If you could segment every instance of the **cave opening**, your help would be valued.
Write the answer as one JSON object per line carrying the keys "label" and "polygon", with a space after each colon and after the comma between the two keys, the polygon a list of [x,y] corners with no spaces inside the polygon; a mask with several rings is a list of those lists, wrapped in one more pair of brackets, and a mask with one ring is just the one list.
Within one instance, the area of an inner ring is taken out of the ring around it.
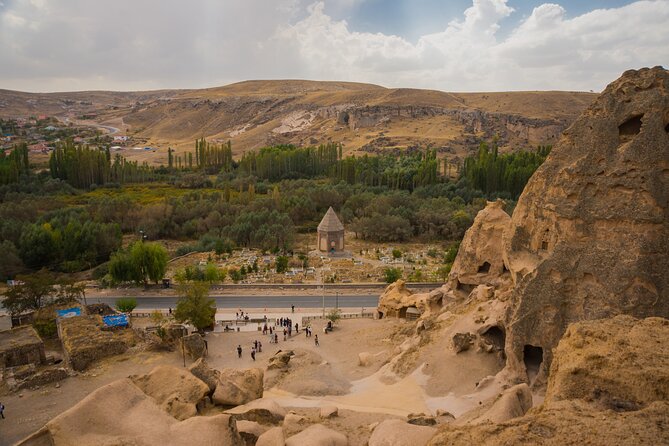
{"label": "cave opening", "polygon": [[642,126],[642,120],[643,114],[635,115],[619,125],[619,135],[623,141],[628,140],[635,135],[639,134]]}
{"label": "cave opening", "polygon": [[669,133],[669,122],[664,128],[665,132]]}
{"label": "cave opening", "polygon": [[543,348],[538,346],[526,345],[525,344],[523,354],[523,360],[525,365],[529,383],[532,384],[538,373],[539,373],[540,367],[543,361]]}
{"label": "cave opening", "polygon": [[478,273],[488,273],[490,269],[491,265],[490,263],[486,261],[478,268]]}
{"label": "cave opening", "polygon": [[505,340],[505,330],[501,327],[496,325],[489,328],[481,333],[481,337],[485,340],[485,342],[493,346],[495,351],[501,352],[502,359],[506,359],[504,352]]}

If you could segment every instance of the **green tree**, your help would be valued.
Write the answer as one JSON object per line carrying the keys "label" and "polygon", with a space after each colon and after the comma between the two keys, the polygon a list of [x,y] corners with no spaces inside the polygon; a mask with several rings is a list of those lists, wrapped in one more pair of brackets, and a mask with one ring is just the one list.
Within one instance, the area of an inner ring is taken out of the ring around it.
{"label": "green tree", "polygon": [[175,319],[179,322],[187,322],[193,325],[199,330],[209,327],[213,324],[216,311],[215,300],[208,297],[209,289],[209,285],[203,282],[191,282],[193,283],[184,284],[179,287],[179,297],[174,314]]}
{"label": "green tree", "polygon": [[288,257],[284,256],[277,256],[275,261],[276,267],[276,272],[278,273],[282,273],[286,271],[287,271],[288,265]]}
{"label": "green tree", "polygon": [[392,251],[392,255],[394,259],[398,259],[402,257],[402,251],[398,249],[393,249]]}
{"label": "green tree", "polygon": [[132,246],[130,252],[132,261],[144,283],[147,284],[149,280],[158,283],[164,276],[167,267],[168,255],[166,249],[161,245],[157,243],[149,243],[139,241]]}
{"label": "green tree", "polygon": [[333,325],[338,321],[341,319],[341,309],[337,308],[331,308],[326,314],[326,319],[332,322]]}
{"label": "green tree", "polygon": [[398,268],[386,268],[384,271],[384,276],[386,283],[393,283],[398,280],[402,277],[402,270]]}
{"label": "green tree", "polygon": [[137,306],[137,300],[134,298],[121,298],[116,301],[115,306],[117,310],[124,313],[128,313],[133,311]]}
{"label": "green tree", "polygon": [[216,282],[220,280],[220,273],[218,269],[215,264],[211,263],[209,263],[205,266],[204,273],[204,280],[210,283],[212,283]]}
{"label": "green tree", "polygon": [[150,280],[156,283],[163,278],[166,270],[168,258],[167,252],[163,246],[157,243],[143,242],[139,241],[131,245],[127,251],[120,251],[112,255],[109,266],[109,272],[112,278],[115,283],[128,282],[142,283],[146,286]]}

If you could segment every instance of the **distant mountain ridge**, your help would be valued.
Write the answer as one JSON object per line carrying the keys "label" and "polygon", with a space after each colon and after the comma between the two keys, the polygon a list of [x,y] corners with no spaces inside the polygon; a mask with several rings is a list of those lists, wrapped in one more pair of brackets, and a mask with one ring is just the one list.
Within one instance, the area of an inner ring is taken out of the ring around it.
{"label": "distant mountain ridge", "polygon": [[[286,143],[310,145],[331,141],[344,143],[344,153],[375,153],[429,146],[437,149],[441,155],[456,160],[473,151],[480,141],[497,137],[502,148],[509,149],[554,143],[562,132],[596,96],[592,93],[551,91],[542,92],[451,93],[442,91],[402,88],[389,88],[365,83],[297,80],[251,80],[214,88],[183,90],[166,90],[139,92],[114,92],[26,93],[0,89],[0,117],[46,114],[72,118],[87,114],[97,123],[116,127],[157,147],[175,146],[179,150],[190,149],[194,139],[201,137],[216,141],[231,140],[235,154],[273,144]],[[164,154],[156,153],[156,162],[161,162]]]}

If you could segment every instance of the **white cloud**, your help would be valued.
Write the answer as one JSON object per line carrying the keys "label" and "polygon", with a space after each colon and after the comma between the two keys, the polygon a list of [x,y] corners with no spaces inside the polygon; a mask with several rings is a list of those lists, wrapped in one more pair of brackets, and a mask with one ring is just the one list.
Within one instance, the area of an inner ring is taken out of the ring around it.
{"label": "white cloud", "polygon": [[6,2],[0,12],[0,87],[42,91],[84,89],[138,89],[172,87],[193,88],[255,78],[300,78],[350,80],[393,86],[420,87],[456,91],[531,89],[599,90],[629,68],[669,63],[669,0],[640,1],[618,8],[596,10],[570,19],[562,5],[542,4],[500,39],[498,31],[501,22],[515,13],[505,0],[475,0],[459,19],[445,24],[443,31],[420,37],[415,43],[394,35],[353,31],[345,20],[334,20],[327,11],[353,11],[362,0],[330,0],[309,4],[310,0],[188,0],[120,0],[104,3],[81,0],[65,0],[57,2],[19,0]]}

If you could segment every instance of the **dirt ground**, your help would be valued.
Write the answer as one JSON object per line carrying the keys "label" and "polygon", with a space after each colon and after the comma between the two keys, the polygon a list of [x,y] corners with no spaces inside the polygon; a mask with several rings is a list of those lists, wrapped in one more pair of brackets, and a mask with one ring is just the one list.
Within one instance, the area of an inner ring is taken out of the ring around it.
{"label": "dirt ground", "polygon": [[[268,338],[257,332],[210,333],[206,337],[209,349],[208,363],[216,368],[233,367],[237,368],[266,367],[270,356],[279,349],[301,349],[314,352],[332,365],[333,376],[346,380],[354,380],[375,370],[357,370],[357,353],[364,351],[375,353],[392,348],[388,337],[401,322],[389,320],[379,321],[361,319],[340,321],[333,333],[323,335],[323,322],[311,323],[314,334],[318,334],[320,346],[316,348],[313,338],[306,338],[300,326],[300,334],[295,334],[286,341],[280,336],[279,344],[269,344]],[[152,352],[127,353],[101,361],[84,372],[60,382],[48,385],[36,390],[22,390],[17,393],[3,393],[0,400],[6,407],[4,420],[0,420],[0,446],[12,444],[38,429],[51,419],[72,406],[94,390],[113,381],[130,375],[147,373],[157,365],[169,365],[183,367],[184,362],[180,351],[160,353]],[[252,342],[257,339],[263,343],[263,350],[253,362],[250,356]],[[242,359],[237,358],[236,345],[243,345]],[[306,402],[315,407],[319,405],[319,401]],[[305,406],[305,402],[297,401],[297,406]],[[186,358],[186,366],[193,362]],[[336,422],[345,423],[345,417]],[[293,396],[286,392],[283,396]],[[354,344],[349,341],[356,338]]]}
{"label": "dirt ground", "polygon": [[[325,423],[349,436],[353,445],[364,445],[369,437],[368,424],[390,417],[404,418],[410,413],[433,413],[439,408],[458,414],[476,405],[478,396],[471,395],[480,380],[497,372],[499,368],[493,357],[471,351],[457,356],[449,349],[448,326],[434,331],[430,343],[415,355],[407,358],[404,370],[399,373],[392,372],[390,359],[398,354],[400,345],[414,329],[414,323],[396,319],[351,319],[339,321],[333,333],[323,334],[324,320],[311,321],[313,336],[308,339],[304,334],[302,320],[294,319],[301,331],[284,341],[281,331],[278,344],[269,343],[269,337],[255,331],[210,333],[206,335],[209,351],[208,364],[217,369],[229,367],[238,368],[259,367],[265,369],[271,356],[279,350],[292,350],[296,353],[288,373],[266,372],[265,397],[273,399],[284,407],[305,415],[314,422],[318,421],[317,410],[323,406],[337,406],[342,416]],[[130,352],[100,361],[84,372],[56,384],[51,384],[35,390],[23,390],[18,393],[8,393],[0,388],[0,400],[6,405],[5,420],[0,420],[0,446],[12,444],[40,428],[51,419],[72,406],[94,390],[113,381],[130,375],[147,373],[157,365],[184,367],[184,359],[180,351],[167,352]],[[256,339],[263,344],[254,362],[250,355],[252,344]],[[359,365],[359,355],[362,351],[369,353],[371,359],[366,367]],[[242,358],[237,358],[236,345],[243,347]],[[193,361],[186,358],[186,367]],[[320,345],[315,345],[316,334]]]}

